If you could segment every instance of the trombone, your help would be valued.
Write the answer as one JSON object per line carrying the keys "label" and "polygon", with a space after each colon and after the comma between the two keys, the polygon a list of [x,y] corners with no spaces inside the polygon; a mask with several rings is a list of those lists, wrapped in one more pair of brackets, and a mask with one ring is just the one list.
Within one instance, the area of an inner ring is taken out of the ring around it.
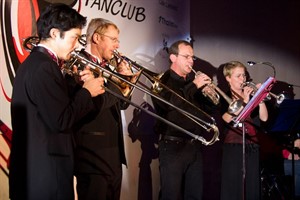
{"label": "trombone", "polygon": [[166,85],[161,82],[160,79],[162,77],[163,73],[159,74],[153,72],[145,68],[129,58],[125,56],[121,56],[119,52],[116,50],[114,50],[114,56],[119,60],[123,60],[129,63],[134,69],[139,70],[140,70],[143,75],[149,79],[152,83],[152,90],[155,94],[159,94],[163,89],[165,89],[169,91],[188,104],[204,115],[209,118],[214,122],[215,122],[213,118],[205,112],[178,94]]}
{"label": "trombone", "polygon": [[[116,74],[112,74],[112,76],[117,76],[117,78],[133,87],[138,89],[143,92],[159,100],[175,109],[196,123],[208,132],[213,131],[214,135],[210,141],[208,141],[204,138],[202,136],[196,135],[184,129],[169,121],[168,121],[153,113],[151,115],[180,130],[189,135],[195,139],[200,141],[205,145],[210,145],[214,143],[219,140],[219,131],[216,125],[215,124],[215,120],[207,114],[205,115],[209,116],[213,123],[209,123],[207,122],[176,106],[167,101],[162,98],[157,94],[146,89],[138,85],[127,80],[123,77]],[[90,66],[92,70],[97,71],[99,70],[100,72],[105,73],[111,74],[111,71],[98,65],[95,63],[87,59],[78,53],[78,52],[75,51],[71,53],[72,56],[77,58],[79,62],[84,62],[85,64]],[[151,73],[149,71],[144,68],[140,69],[139,69],[146,77],[151,78],[152,82],[154,80],[157,84],[163,87],[165,86],[159,81],[157,77],[151,77],[149,73]],[[120,97],[122,99],[140,109],[140,107],[136,105],[127,99],[126,98],[124,99]],[[183,98],[186,102],[189,102],[179,95],[177,95]],[[135,67],[137,69],[138,69],[136,65]],[[168,88],[166,87],[166,89],[170,89]],[[194,105],[190,103],[190,101],[189,104]],[[199,108],[196,109],[200,110]],[[141,110],[145,111],[144,109]]]}
{"label": "trombone", "polygon": [[[135,69],[139,71],[147,78],[152,82],[152,90],[156,95],[158,94],[164,89],[172,93],[177,97],[184,101],[184,102],[188,104],[208,118],[213,122],[212,124],[208,123],[207,126],[198,123],[198,122],[193,119],[194,116],[189,113],[185,111],[180,110],[180,112],[184,113],[186,117],[191,118],[189,119],[193,121],[208,131],[211,129],[217,129],[217,127],[212,127],[215,123],[215,122],[214,118],[209,115],[205,112],[193,104],[189,101],[188,101],[170,88],[166,85],[161,82],[160,79],[162,77],[163,73],[159,74],[153,72],[147,69],[140,65],[136,62],[125,56],[123,56],[116,50],[113,51],[114,55],[119,61],[122,60],[126,61],[131,66]],[[198,118],[196,119],[204,124],[208,122],[205,122]],[[171,104],[171,107],[177,109],[177,107]],[[161,100],[166,101],[162,99],[162,98],[158,96],[158,100]],[[150,96],[153,96],[152,93],[149,93]],[[167,102],[168,106],[169,105],[171,103]],[[208,125],[211,128],[207,128]]]}
{"label": "trombone", "polygon": [[[122,92],[123,96],[116,93],[112,91],[107,88],[105,88],[106,91],[127,102],[137,108],[143,111],[173,127],[187,134],[196,140],[200,141],[203,145],[211,145],[218,141],[219,141],[219,130],[215,123],[215,121],[210,115],[206,114],[212,121],[212,123],[205,122],[205,121],[178,107],[170,103],[159,96],[158,93],[152,92],[136,84],[139,78],[141,73],[143,74],[152,81],[159,87],[165,86],[160,82],[159,77],[152,75],[156,73],[150,71],[135,63],[134,67],[139,70],[137,75],[133,75],[135,81],[128,80],[127,76],[123,76],[108,69],[110,68],[110,64],[106,62],[107,67],[102,66],[99,64],[91,61],[86,55],[91,55],[83,49],[79,51],[75,51],[71,52],[71,58],[72,62],[67,62],[64,68],[68,73],[73,74],[72,69],[73,65],[89,66],[93,73],[99,75],[104,76],[109,81],[114,84],[119,85],[123,84],[129,86],[127,87],[136,88],[145,93],[161,101],[175,109],[196,123],[204,129],[209,132],[213,132],[212,138],[208,141],[200,135],[197,135],[163,118],[156,114],[141,107],[137,105],[133,102],[128,99]],[[27,38],[23,43],[24,48],[30,51],[33,47],[37,45],[38,40],[33,40]],[[25,44],[25,41],[30,42],[34,41],[37,43],[29,44]],[[32,48],[26,48],[30,45]],[[133,61],[129,64],[133,65]],[[189,104],[194,105],[190,101]],[[187,102],[184,98],[179,95],[182,98]],[[125,57],[121,58],[125,60]],[[200,110],[199,108],[196,109]],[[201,112],[205,113],[204,111]]]}

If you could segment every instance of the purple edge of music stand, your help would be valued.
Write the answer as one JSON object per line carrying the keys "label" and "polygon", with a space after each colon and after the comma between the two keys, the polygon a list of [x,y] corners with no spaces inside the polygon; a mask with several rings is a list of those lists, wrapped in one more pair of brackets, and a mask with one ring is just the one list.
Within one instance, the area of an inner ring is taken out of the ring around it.
{"label": "purple edge of music stand", "polygon": [[267,96],[271,89],[273,85],[276,81],[274,77],[269,77],[261,86],[255,94],[243,109],[238,116],[233,119],[234,125],[232,126],[237,127],[241,122],[242,126],[243,137],[242,148],[242,156],[243,154],[242,163],[243,167],[242,168],[242,179],[243,189],[242,196],[242,200],[246,200],[246,186],[245,182],[246,176],[246,169],[245,150],[245,128],[244,123],[245,119],[249,116],[256,106]]}
{"label": "purple edge of music stand", "polygon": [[234,127],[237,127],[237,125],[245,120],[262,100],[267,96],[271,89],[273,85],[276,81],[274,77],[269,77],[261,86],[255,94],[243,109],[239,114],[238,116],[233,119],[234,125]]}

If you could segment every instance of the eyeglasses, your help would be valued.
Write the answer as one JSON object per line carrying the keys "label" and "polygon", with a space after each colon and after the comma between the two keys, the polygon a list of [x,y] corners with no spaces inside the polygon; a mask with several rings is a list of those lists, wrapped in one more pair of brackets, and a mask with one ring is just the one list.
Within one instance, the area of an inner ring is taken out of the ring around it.
{"label": "eyeglasses", "polygon": [[194,62],[197,58],[195,56],[187,55],[178,54],[176,55],[181,56],[187,59],[187,61],[190,57]]}
{"label": "eyeglasses", "polygon": [[118,38],[110,36],[100,33],[96,32],[97,33],[103,36],[107,37],[114,43],[120,43],[120,40],[119,42]]}

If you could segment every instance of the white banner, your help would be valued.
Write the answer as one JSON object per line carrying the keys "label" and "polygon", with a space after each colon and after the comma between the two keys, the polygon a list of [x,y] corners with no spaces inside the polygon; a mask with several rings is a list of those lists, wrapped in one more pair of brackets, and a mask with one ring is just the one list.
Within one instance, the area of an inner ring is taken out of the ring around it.
{"label": "white banner", "polygon": [[[29,36],[36,35],[36,31],[35,22],[41,12],[49,3],[60,2],[68,4],[88,18],[88,22],[93,18],[105,18],[114,22],[120,28],[120,47],[119,51],[132,60],[152,71],[158,73],[165,71],[168,67],[168,56],[165,50],[170,44],[179,39],[189,40],[190,20],[189,14],[190,5],[188,0],[109,0],[33,0],[0,0],[1,4],[0,51],[0,88],[1,86],[0,102],[0,199],[8,199],[8,177],[9,171],[8,167],[12,130],[11,130],[10,107],[13,79],[20,63],[22,63],[28,54],[24,49],[22,45],[23,40]],[[126,153],[128,161],[128,168],[124,167],[124,173],[121,198],[125,200],[140,199],[158,199],[159,177],[157,155],[157,136],[154,135],[152,128],[154,121],[153,117],[150,117],[131,106],[123,113]],[[135,90],[132,99],[137,104],[149,110],[154,110],[151,106],[150,98],[141,92]],[[141,81],[147,81],[142,78]]]}

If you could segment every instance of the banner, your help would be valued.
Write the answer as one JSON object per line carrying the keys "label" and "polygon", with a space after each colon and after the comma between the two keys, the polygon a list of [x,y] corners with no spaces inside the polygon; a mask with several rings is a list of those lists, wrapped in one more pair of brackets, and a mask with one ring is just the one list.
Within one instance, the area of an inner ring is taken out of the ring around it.
{"label": "banner", "polygon": [[[105,18],[114,22],[120,28],[120,52],[144,67],[156,73],[164,72],[169,66],[166,48],[175,41],[179,39],[190,40],[189,30],[190,30],[189,16],[190,2],[185,0],[158,0],[154,1],[144,0],[50,0],[1,0],[0,49],[0,88],[1,86],[0,102],[0,199],[8,199],[8,190],[9,158],[12,132],[11,128],[10,107],[13,81],[17,70],[20,65],[28,55],[22,44],[24,39],[28,37],[36,34],[36,21],[42,11],[48,4],[61,2],[71,6],[83,15],[87,16],[88,22],[93,18]],[[157,152],[157,147],[158,137],[154,135],[152,128],[155,119],[131,106],[127,110],[122,113],[123,117],[126,151],[128,162],[128,168],[124,167],[124,172],[121,199],[158,199],[159,179]],[[132,100],[143,107],[154,111],[149,97],[141,92],[137,91],[133,94]]]}

